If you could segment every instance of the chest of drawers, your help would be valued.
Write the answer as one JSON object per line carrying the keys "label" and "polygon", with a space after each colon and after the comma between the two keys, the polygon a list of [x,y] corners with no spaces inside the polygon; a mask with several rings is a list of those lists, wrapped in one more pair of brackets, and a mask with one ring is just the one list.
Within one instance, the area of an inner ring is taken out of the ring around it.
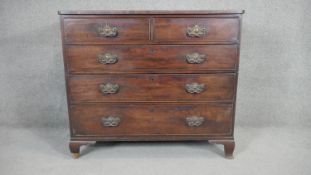
{"label": "chest of drawers", "polygon": [[80,152],[80,146],[98,141],[152,141],[193,140],[208,140],[212,143],[223,144],[226,157],[232,157],[235,144],[233,135],[234,131],[234,118],[238,71],[241,17],[243,11],[59,11],[60,17],[66,80],[71,139],[69,145],[73,157],[78,157]]}

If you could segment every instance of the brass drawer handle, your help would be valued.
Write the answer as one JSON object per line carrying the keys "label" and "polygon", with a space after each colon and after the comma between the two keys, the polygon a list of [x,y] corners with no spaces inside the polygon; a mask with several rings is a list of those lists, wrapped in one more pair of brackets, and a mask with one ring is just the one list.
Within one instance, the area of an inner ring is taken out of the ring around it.
{"label": "brass drawer handle", "polygon": [[101,84],[99,85],[100,89],[103,94],[116,94],[119,90],[119,85],[117,84],[108,83],[106,84]]}
{"label": "brass drawer handle", "polygon": [[188,116],[190,117],[186,117],[186,122],[189,127],[197,127],[202,125],[205,119],[203,117],[195,116]]}
{"label": "brass drawer handle", "polygon": [[199,37],[203,36],[207,34],[207,28],[203,27],[200,27],[199,25],[195,25],[192,27],[188,27],[186,31],[187,35],[190,37]]}
{"label": "brass drawer handle", "polygon": [[204,84],[192,83],[190,84],[186,84],[185,88],[187,92],[193,94],[197,94],[203,92],[205,90],[205,86]]}
{"label": "brass drawer handle", "polygon": [[98,62],[102,64],[113,64],[117,63],[118,59],[118,56],[114,54],[108,53],[104,54],[102,54],[98,55]]}
{"label": "brass drawer handle", "polygon": [[116,37],[118,34],[118,28],[114,26],[112,26],[108,24],[104,25],[106,26],[101,26],[97,28],[98,33],[100,36],[109,37]]}
{"label": "brass drawer handle", "polygon": [[197,53],[193,53],[191,54],[187,54],[186,57],[186,61],[190,64],[202,64],[206,59],[206,55]]}
{"label": "brass drawer handle", "polygon": [[109,117],[104,117],[102,118],[102,122],[103,126],[108,127],[116,127],[120,124],[121,120],[121,119],[120,117],[112,116],[107,116]]}

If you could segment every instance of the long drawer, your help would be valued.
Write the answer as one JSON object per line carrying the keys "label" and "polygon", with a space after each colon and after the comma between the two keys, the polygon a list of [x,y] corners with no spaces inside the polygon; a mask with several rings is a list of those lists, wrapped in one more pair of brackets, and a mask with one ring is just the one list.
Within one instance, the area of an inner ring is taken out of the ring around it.
{"label": "long drawer", "polygon": [[65,50],[68,62],[68,69],[70,73],[118,73],[122,72],[129,73],[156,73],[197,72],[203,72],[208,70],[213,71],[213,70],[224,71],[235,71],[237,68],[238,58],[237,49],[237,45],[208,45],[204,46],[200,45],[134,45],[123,46],[121,45],[89,46],[81,46],[71,45]]}
{"label": "long drawer", "polygon": [[126,74],[118,75],[114,74],[108,75],[88,75],[70,76],[69,81],[69,94],[72,102],[111,102],[116,101],[120,102],[133,101],[153,101],[157,102],[184,101],[212,101],[233,102],[235,92],[236,74],[232,73],[225,74],[132,74],[124,75]]}
{"label": "long drawer", "polygon": [[71,125],[73,136],[119,136],[148,135],[220,135],[230,135],[232,132],[233,112],[233,108],[231,104],[151,104],[85,104],[81,105],[74,105],[70,106],[71,116]]}

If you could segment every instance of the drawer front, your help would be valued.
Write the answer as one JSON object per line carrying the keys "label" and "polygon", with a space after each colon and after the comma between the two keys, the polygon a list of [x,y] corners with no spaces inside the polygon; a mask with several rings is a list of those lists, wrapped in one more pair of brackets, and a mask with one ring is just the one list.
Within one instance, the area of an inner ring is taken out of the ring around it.
{"label": "drawer front", "polygon": [[116,72],[143,73],[163,72],[167,73],[182,72],[197,72],[209,70],[235,70],[238,61],[237,52],[237,45],[211,45],[207,46],[193,45],[188,46],[166,45],[144,45],[138,45],[122,46],[118,45],[106,46],[78,46],[72,45],[66,47],[66,55],[68,62],[68,68],[71,73],[112,73]]}
{"label": "drawer front", "polygon": [[227,101],[232,102],[233,100],[235,90],[236,74],[131,74],[129,75],[101,75],[95,76],[87,75],[81,76],[71,76],[69,79],[69,89],[71,102],[104,102],[119,101],[117,102],[126,101]]}
{"label": "drawer front", "polygon": [[232,105],[210,104],[183,104],[179,105],[173,104],[96,104],[88,105],[75,105],[71,106],[71,125],[73,136],[119,136],[142,135],[230,135],[232,132],[232,123],[233,119],[232,115],[233,111]]}
{"label": "drawer front", "polygon": [[154,22],[154,37],[153,37],[155,41],[181,42],[190,42],[194,43],[199,42],[237,42],[239,33],[239,18],[156,18]]}
{"label": "drawer front", "polygon": [[66,44],[75,43],[99,43],[103,44],[122,43],[135,43],[144,42],[149,40],[149,20],[144,18],[80,18],[66,19],[65,17],[64,22],[64,40]]}

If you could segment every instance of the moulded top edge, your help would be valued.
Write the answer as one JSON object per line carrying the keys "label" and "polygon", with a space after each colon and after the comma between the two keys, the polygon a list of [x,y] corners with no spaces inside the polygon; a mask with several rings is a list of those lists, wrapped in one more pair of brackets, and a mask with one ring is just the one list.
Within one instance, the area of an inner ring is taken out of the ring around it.
{"label": "moulded top edge", "polygon": [[58,13],[60,15],[179,15],[177,14],[185,15],[189,14],[190,15],[194,14],[195,15],[207,15],[230,14],[242,14],[246,11],[242,10],[152,10],[148,11],[148,10],[145,11],[139,10],[92,10],[59,10]]}

